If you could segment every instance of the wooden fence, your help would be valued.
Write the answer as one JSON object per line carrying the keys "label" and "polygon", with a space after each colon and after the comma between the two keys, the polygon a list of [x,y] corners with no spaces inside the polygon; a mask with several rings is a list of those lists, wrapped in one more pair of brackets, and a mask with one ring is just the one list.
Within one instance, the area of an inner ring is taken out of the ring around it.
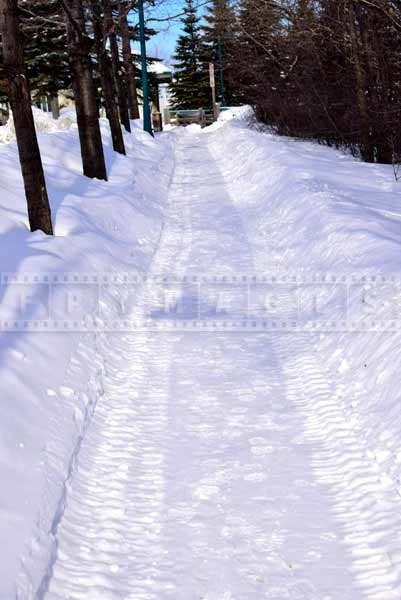
{"label": "wooden fence", "polygon": [[212,124],[215,120],[214,113],[210,110],[198,109],[200,110],[189,110],[169,111],[169,115],[165,121],[176,125],[183,126],[187,126],[193,124],[199,124],[202,128]]}

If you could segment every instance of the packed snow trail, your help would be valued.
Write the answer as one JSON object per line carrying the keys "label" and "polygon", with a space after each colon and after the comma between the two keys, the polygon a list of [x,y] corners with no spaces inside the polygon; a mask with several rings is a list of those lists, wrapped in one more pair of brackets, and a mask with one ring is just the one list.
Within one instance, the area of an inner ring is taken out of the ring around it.
{"label": "packed snow trail", "polygon": [[[57,550],[37,596],[50,600],[262,600],[387,600],[401,598],[399,549],[392,544],[401,502],[393,488],[380,483],[379,466],[372,461],[344,407],[346,403],[315,354],[312,337],[306,335],[180,332],[172,333],[144,332],[133,334],[99,336],[99,350],[106,359],[102,393],[78,456],[65,504],[53,527]],[[175,168],[169,190],[169,214],[150,273],[181,277],[188,273],[253,273],[255,261],[253,245],[232,202],[223,177],[208,148],[209,134],[184,132],[176,138]],[[132,307],[132,318],[140,318],[157,302],[152,283],[147,283]]]}

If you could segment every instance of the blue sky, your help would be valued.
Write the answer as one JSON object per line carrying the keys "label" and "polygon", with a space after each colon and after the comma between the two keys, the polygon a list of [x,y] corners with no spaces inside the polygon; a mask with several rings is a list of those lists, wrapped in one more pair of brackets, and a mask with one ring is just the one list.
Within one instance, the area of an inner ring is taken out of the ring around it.
{"label": "blue sky", "polygon": [[[168,61],[174,53],[176,41],[180,33],[181,24],[179,20],[177,20],[160,24],[156,23],[153,24],[157,30],[160,26],[161,32],[149,41],[149,53]],[[155,12],[155,16],[164,17],[167,15],[173,15],[178,13],[182,10],[184,2],[181,0],[173,0],[168,3],[168,8],[166,7]]]}
{"label": "blue sky", "polygon": [[[180,33],[181,26],[180,19],[161,23],[149,21],[149,25],[160,30],[160,33],[152,38],[148,44],[148,55],[162,59],[167,64],[171,64],[171,58],[174,52],[176,41]],[[164,0],[164,5],[154,9],[147,9],[146,16],[148,18],[154,17],[159,18],[164,18],[167,16],[175,15],[181,12],[185,3],[184,0]]]}

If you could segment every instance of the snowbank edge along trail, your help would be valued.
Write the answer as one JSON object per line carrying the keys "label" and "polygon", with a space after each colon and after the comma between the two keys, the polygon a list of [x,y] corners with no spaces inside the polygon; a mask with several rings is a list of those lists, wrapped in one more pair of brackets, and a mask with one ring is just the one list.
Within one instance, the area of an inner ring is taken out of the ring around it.
{"label": "snowbank edge along trail", "polygon": [[[57,517],[54,529],[56,540],[56,551],[35,597],[53,597],[52,587],[57,587],[57,565],[63,555],[62,546],[62,531],[70,513],[74,513],[75,489],[80,498],[87,496],[89,504],[86,511],[81,516],[86,522],[95,521],[94,525],[89,532],[84,524],[81,528],[77,525],[74,533],[78,544],[93,535],[97,540],[96,525],[100,532],[103,527],[95,513],[92,517],[91,500],[91,492],[100,496],[99,510],[107,509],[107,490],[97,490],[97,481],[90,481],[90,471],[84,463],[83,455],[89,463],[101,462],[102,458],[90,455],[92,451],[105,459],[106,477],[112,477],[118,468],[113,459],[113,451],[110,458],[101,438],[117,437],[124,447],[130,437],[128,423],[140,422],[142,417],[146,420],[146,415],[121,411],[120,396],[128,393],[121,384],[135,378],[135,385],[128,386],[133,398],[139,397],[139,389],[145,394],[149,376],[143,364],[150,360],[146,351],[150,343],[149,336],[145,334],[135,335],[135,340],[129,335],[122,338],[101,336],[99,352],[104,361],[103,392],[107,397],[102,399],[101,405],[97,409],[85,438],[79,447],[79,454],[74,461],[76,470],[72,471],[66,485],[68,491],[62,511]],[[179,273],[179,261],[184,260],[184,246],[190,247],[189,239],[190,231],[187,209],[179,210],[173,206],[174,202],[180,202],[174,189],[174,178],[177,161],[182,160],[178,144],[169,186],[167,204],[169,208],[166,222],[162,230],[158,246],[154,253],[150,267],[150,274],[155,273],[160,274],[172,264]],[[66,574],[60,573],[60,586],[62,596],[72,593],[97,593],[93,590],[89,592],[84,582],[78,578],[78,583],[74,582],[74,573],[79,572],[82,556],[66,556],[65,566]],[[150,282],[144,286],[132,309],[131,318],[140,320],[152,304],[152,290]],[[168,363],[168,348],[162,339],[155,350],[165,368]],[[121,468],[123,473],[128,464],[132,447],[128,443],[128,455],[117,454],[116,461],[126,459]],[[148,404],[141,409],[149,412],[149,419],[155,417]],[[124,359],[129,368],[125,378],[118,375],[124,372]],[[104,478],[105,474],[95,470],[92,476]],[[109,411],[116,411],[116,419],[110,421]],[[115,404],[107,405],[114,390]],[[79,515],[79,502],[77,498],[75,509]],[[69,590],[68,580],[72,583],[73,591]],[[109,479],[105,483],[106,489],[111,485]],[[121,498],[121,504],[125,504],[125,498]],[[86,583],[90,586],[94,583],[90,580]],[[129,398],[125,398],[125,403],[129,403]],[[186,244],[182,243],[185,236]],[[123,482],[127,478],[123,475]],[[54,597],[58,597],[57,591]]]}

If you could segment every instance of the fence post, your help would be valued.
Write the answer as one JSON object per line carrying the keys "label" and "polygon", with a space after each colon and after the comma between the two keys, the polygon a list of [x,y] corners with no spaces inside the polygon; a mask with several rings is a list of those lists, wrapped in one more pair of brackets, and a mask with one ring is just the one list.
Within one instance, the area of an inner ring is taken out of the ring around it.
{"label": "fence post", "polygon": [[198,121],[199,123],[202,128],[206,126],[206,115],[203,109],[201,107],[198,112]]}

